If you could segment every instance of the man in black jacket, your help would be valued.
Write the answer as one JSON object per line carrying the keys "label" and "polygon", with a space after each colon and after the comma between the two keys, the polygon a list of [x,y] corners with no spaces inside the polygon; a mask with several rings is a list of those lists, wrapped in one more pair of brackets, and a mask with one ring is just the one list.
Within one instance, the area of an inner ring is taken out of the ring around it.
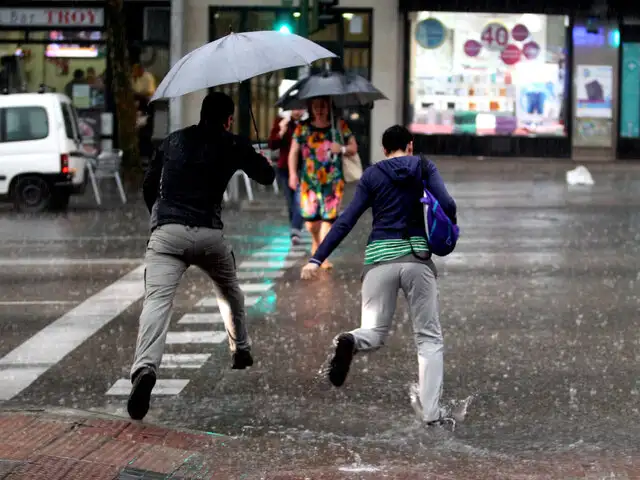
{"label": "man in black jacket", "polygon": [[267,159],[255,151],[248,139],[229,133],[233,122],[234,104],[230,96],[217,92],[208,95],[203,101],[199,124],[171,133],[163,142],[153,156],[143,183],[144,200],[151,214],[151,233],[145,257],[145,296],[140,321],[135,357],[131,371],[132,389],[128,403],[128,412],[132,419],[142,419],[148,411],[151,392],[156,382],[157,372],[164,350],[174,296],[182,276],[190,265],[197,265],[210,276],[217,288],[218,305],[228,334],[233,369],[243,369],[253,364],[245,321],[244,296],[238,284],[234,254],[222,234],[221,206],[224,192],[231,177],[238,170],[242,170],[259,183],[269,185],[273,183],[276,174]]}

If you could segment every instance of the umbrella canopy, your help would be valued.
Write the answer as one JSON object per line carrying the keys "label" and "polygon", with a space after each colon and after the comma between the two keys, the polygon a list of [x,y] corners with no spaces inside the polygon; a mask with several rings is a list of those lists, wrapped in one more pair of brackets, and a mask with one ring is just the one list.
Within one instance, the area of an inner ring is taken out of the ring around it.
{"label": "umbrella canopy", "polygon": [[240,82],[259,75],[292,67],[308,65],[319,59],[337,57],[332,52],[309,40],[294,34],[283,33],[275,31],[259,31],[243,33],[232,33],[222,38],[207,44],[189,53],[176,63],[161,82],[151,100],[178,97],[199,90],[221,85]]}
{"label": "umbrella canopy", "polygon": [[285,110],[306,108],[308,100],[316,97],[331,96],[334,104],[339,108],[366,105],[378,100],[388,98],[364,78],[354,74],[328,71],[306,77],[295,83],[275,104]]}

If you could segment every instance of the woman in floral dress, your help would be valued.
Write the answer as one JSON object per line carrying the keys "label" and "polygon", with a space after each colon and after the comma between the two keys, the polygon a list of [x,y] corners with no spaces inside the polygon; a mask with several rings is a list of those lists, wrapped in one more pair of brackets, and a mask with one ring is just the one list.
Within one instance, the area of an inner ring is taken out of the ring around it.
{"label": "woman in floral dress", "polygon": [[[310,121],[298,125],[294,133],[289,156],[289,188],[296,189],[300,184],[300,208],[307,229],[312,237],[312,255],[328,232],[338,215],[344,189],[344,181],[342,167],[342,157],[356,154],[358,150],[356,141],[344,120],[338,120],[337,129],[332,129],[330,113],[331,103],[327,97],[311,99],[309,106]],[[298,178],[298,157],[302,158],[301,178]],[[322,266],[331,269],[331,262],[325,261]]]}

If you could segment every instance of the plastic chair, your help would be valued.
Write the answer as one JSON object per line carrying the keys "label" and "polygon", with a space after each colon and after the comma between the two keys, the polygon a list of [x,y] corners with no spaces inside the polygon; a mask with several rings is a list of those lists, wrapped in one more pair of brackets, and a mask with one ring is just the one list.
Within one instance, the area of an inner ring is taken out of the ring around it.
{"label": "plastic chair", "polygon": [[[272,150],[268,148],[268,144],[253,144],[253,148],[260,152],[268,159],[272,160],[273,156],[277,151]],[[279,187],[278,182],[276,177],[272,185],[273,191],[277,194],[279,194]]]}
{"label": "plastic chair", "polygon": [[119,149],[101,152],[97,157],[92,157],[88,158],[87,164],[89,176],[96,201],[98,205],[102,204],[101,195],[99,185],[99,181],[107,178],[115,181],[121,199],[123,204],[127,204],[127,199],[120,174],[121,162],[122,164],[123,151]]}

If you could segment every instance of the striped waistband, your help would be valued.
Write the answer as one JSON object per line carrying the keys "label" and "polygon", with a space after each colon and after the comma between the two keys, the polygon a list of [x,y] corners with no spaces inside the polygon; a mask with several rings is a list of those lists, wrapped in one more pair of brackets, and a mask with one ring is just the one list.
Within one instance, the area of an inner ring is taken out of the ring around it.
{"label": "striped waistband", "polygon": [[400,239],[378,240],[374,241],[366,246],[364,264],[367,265],[391,260],[405,256],[413,252],[425,253],[429,251],[427,242],[424,237],[415,236],[408,239]]}

